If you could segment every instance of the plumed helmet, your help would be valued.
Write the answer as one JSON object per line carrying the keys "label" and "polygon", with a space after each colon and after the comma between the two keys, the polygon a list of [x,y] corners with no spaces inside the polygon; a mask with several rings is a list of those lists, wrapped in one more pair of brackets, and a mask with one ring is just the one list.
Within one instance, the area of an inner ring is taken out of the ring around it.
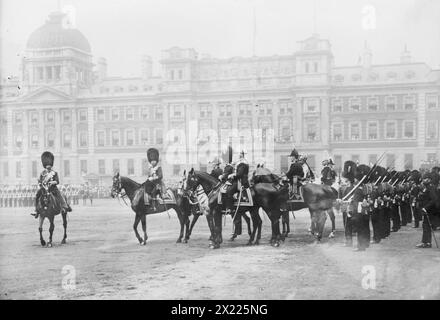
{"label": "plumed helmet", "polygon": [[322,161],[322,165],[325,166],[329,165],[329,160],[326,159]]}
{"label": "plumed helmet", "polygon": [[[370,171],[370,167],[366,165],[362,164],[360,165],[358,165],[357,168],[355,176],[356,179],[360,181],[364,176],[368,175],[369,171]],[[364,180],[364,183],[368,182]]]}
{"label": "plumed helmet", "polygon": [[354,181],[354,179],[356,172],[356,163],[350,160],[344,163],[343,169],[342,176],[352,182]]}
{"label": "plumed helmet", "polygon": [[54,161],[54,156],[51,152],[47,151],[45,151],[41,156],[41,161],[44,168],[49,165],[53,167]]}
{"label": "plumed helmet", "polygon": [[290,157],[293,157],[297,159],[299,158],[299,154],[297,150],[294,148],[291,152]]}
{"label": "plumed helmet", "polygon": [[147,150],[147,157],[149,162],[155,161],[158,162],[159,160],[159,152],[158,150],[154,148],[151,148]]}

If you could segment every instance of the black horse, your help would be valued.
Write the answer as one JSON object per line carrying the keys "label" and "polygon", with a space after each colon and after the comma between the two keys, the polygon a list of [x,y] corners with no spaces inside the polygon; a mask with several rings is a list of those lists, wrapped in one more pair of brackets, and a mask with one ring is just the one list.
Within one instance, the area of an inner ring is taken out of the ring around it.
{"label": "black horse", "polygon": [[[43,188],[42,193],[37,203],[37,211],[39,214],[39,226],[40,242],[42,246],[52,247],[52,242],[53,232],[55,227],[54,220],[55,216],[61,213],[62,215],[64,231],[63,240],[62,238],[61,244],[65,244],[67,237],[67,211],[62,210],[60,202],[56,198],[47,188]],[[43,237],[42,233],[43,229],[43,224],[46,217],[50,221],[49,233],[49,240],[47,244]],[[67,204],[67,199],[65,195],[61,194],[64,198]]]}
{"label": "black horse", "polygon": [[[288,194],[287,188],[278,189],[271,183],[257,183],[250,188],[254,206],[240,207],[235,207],[234,215],[241,213],[249,212],[253,223],[253,229],[248,244],[252,244],[258,231],[257,239],[255,243],[257,244],[261,236],[261,226],[262,222],[258,212],[260,207],[267,213],[272,223],[272,233],[271,244],[276,247],[280,245],[281,236],[279,222],[281,216],[280,203],[287,200]],[[222,214],[225,208],[223,200],[220,205],[217,198],[220,191],[217,179],[204,172],[200,172],[193,169],[188,173],[186,189],[195,190],[200,184],[208,197],[209,213],[207,216],[211,232],[211,239],[210,248],[214,249],[219,248],[222,241]]]}
{"label": "black horse", "polygon": [[[136,206],[131,205],[132,210],[135,212],[135,219],[133,227],[136,237],[141,245],[145,245],[148,238],[146,230],[146,215],[168,211],[169,209],[173,209],[176,211],[181,227],[180,234],[176,242],[181,243],[183,237],[183,242],[186,244],[190,236],[189,229],[189,216],[191,213],[191,205],[183,194],[179,192],[178,188],[168,188],[167,191],[170,191],[174,197],[175,202],[156,204],[156,211],[149,205],[145,205],[143,198],[144,188],[143,184],[140,184],[126,177],[120,176],[117,172],[113,178],[111,194],[113,198],[123,193],[123,189],[132,203],[138,192],[142,192],[140,200]],[[139,222],[141,222],[144,235],[143,239],[140,235],[137,229]]]}

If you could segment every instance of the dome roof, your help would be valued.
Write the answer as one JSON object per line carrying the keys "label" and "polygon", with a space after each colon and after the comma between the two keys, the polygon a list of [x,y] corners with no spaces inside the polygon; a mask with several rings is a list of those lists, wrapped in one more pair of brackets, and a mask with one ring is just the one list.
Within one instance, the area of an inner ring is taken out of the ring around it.
{"label": "dome roof", "polygon": [[86,52],[91,53],[91,48],[89,43],[85,36],[77,29],[70,29],[64,28],[62,22],[64,17],[64,13],[56,12],[49,15],[49,18],[44,25],[35,30],[30,36],[27,43],[27,49],[39,49],[59,47],[72,47]]}

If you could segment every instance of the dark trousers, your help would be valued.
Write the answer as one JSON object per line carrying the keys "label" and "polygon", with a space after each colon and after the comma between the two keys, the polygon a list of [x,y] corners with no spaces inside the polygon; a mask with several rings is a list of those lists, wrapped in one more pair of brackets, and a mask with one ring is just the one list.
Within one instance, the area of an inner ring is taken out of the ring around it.
{"label": "dark trousers", "polygon": [[399,206],[397,205],[391,205],[391,213],[392,227],[392,231],[397,232],[400,228],[401,221],[399,211]]}
{"label": "dark trousers", "polygon": [[236,179],[228,189],[226,193],[225,205],[226,209],[233,209],[234,200],[233,197],[236,192],[238,192],[238,182]]}
{"label": "dark trousers", "polygon": [[[423,217],[422,229],[423,227],[422,242],[425,243],[431,243],[432,241],[432,231],[431,227],[434,228],[436,228],[440,227],[440,216],[438,215],[434,215],[428,212],[428,217],[425,214]],[[427,220],[429,216],[429,221]],[[430,226],[429,222],[432,224]]]}
{"label": "dark trousers", "polygon": [[384,207],[384,234],[383,232],[384,238],[385,238],[389,236],[390,235],[391,225],[391,207]]}
{"label": "dark trousers", "polygon": [[378,244],[383,237],[384,233],[384,213],[383,208],[374,208],[371,217],[373,232],[373,240]]}
{"label": "dark trousers", "polygon": [[420,221],[422,221],[422,215],[421,210],[417,205],[410,208],[412,208],[412,212],[414,220],[414,227],[419,227]]}
{"label": "dark trousers", "polygon": [[347,212],[343,212],[343,221],[345,232],[345,237],[347,245],[352,243],[353,229],[353,224],[352,217],[348,217],[348,216]]}
{"label": "dark trousers", "polygon": [[357,245],[358,249],[365,249],[369,247],[371,234],[370,233],[370,229],[369,224],[370,216],[367,214],[356,213],[356,222],[357,240]]}

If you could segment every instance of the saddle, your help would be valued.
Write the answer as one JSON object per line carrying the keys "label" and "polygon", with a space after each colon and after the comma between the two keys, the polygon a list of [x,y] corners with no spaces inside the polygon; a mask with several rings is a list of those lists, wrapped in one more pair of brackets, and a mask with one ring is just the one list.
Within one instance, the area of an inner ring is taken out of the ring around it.
{"label": "saddle", "polygon": [[[240,191],[234,195],[234,204],[233,204],[235,207],[240,206],[240,207],[245,206],[253,206],[253,201],[251,192],[250,188],[244,188],[241,193],[241,197],[239,200],[238,197],[240,195]],[[218,194],[218,204],[222,204],[222,197],[224,193],[226,193],[230,184],[225,183],[225,184],[221,186],[221,190]],[[240,190],[243,188],[239,180],[238,183],[238,189]],[[222,192],[223,188],[226,191]]]}

